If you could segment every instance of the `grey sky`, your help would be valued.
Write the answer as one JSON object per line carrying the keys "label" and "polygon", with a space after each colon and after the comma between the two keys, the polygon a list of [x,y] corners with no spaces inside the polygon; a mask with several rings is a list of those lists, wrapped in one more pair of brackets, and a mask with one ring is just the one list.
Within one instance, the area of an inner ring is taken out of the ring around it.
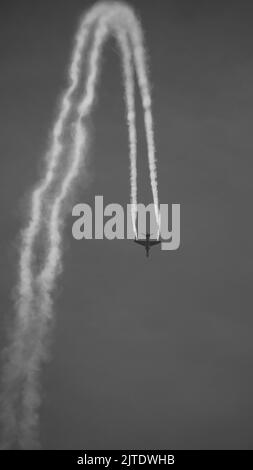
{"label": "grey sky", "polygon": [[[253,418],[252,265],[252,225],[253,77],[253,6],[251,1],[226,1],[140,0],[132,3],[140,14],[145,31],[150,60],[158,167],[160,202],[181,204],[181,247],[178,252],[162,252],[154,248],[148,261],[143,250],[129,241],[76,241],[71,237],[72,213],[66,218],[64,272],[59,281],[55,305],[56,314],[51,341],[51,359],[42,372],[43,402],[41,413],[41,435],[43,448],[104,448],[245,448],[252,449]],[[0,27],[1,61],[0,87],[1,221],[1,287],[2,325],[12,313],[11,292],[15,283],[19,231],[24,224],[28,192],[39,177],[50,126],[56,113],[58,99],[64,87],[73,38],[80,15],[93,2],[80,0],[1,1]],[[129,203],[129,168],[123,98],[119,60],[112,40],[106,47],[98,99],[91,127],[92,138],[89,163],[89,185],[80,183],[72,203],[92,202],[95,194],[103,194],[106,202]],[[141,109],[138,104],[139,153],[138,160],[140,202],[150,202],[147,160]],[[1,327],[0,340],[4,344],[4,335]]]}

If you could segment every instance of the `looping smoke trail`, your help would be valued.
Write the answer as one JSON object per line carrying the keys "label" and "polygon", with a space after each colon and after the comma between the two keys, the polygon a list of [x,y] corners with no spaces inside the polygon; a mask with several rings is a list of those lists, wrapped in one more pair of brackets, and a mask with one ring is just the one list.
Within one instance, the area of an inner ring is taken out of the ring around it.
{"label": "looping smoke trail", "polygon": [[[135,120],[134,77],[133,68],[134,64],[140,90],[144,115],[151,185],[157,221],[159,228],[159,212],[155,155],[151,101],[142,29],[140,24],[131,8],[122,3],[108,2],[96,4],[84,17],[77,32],[69,73],[69,85],[63,96],[58,117],[52,131],[50,147],[46,155],[46,167],[45,176],[32,194],[30,219],[27,227],[22,234],[21,254],[20,259],[16,323],[7,353],[7,359],[3,374],[3,391],[1,399],[3,430],[3,439],[2,448],[9,448],[17,441],[20,448],[35,448],[39,446],[37,437],[38,425],[38,410],[40,403],[39,383],[38,376],[41,364],[46,354],[45,343],[53,306],[52,294],[57,276],[61,269],[61,250],[63,218],[62,207],[80,170],[83,156],[86,157],[88,133],[85,119],[90,115],[95,99],[102,48],[109,34],[115,35],[121,52],[129,139],[130,179],[133,227],[136,234],[137,197],[136,147],[137,143]],[[67,168],[52,203],[48,204],[48,196],[61,167],[61,158],[64,151],[64,138],[70,114],[74,109],[74,93],[80,86],[83,59],[85,49],[93,31],[94,35],[89,55],[85,89],[77,108],[77,118],[74,124],[74,134]],[[47,231],[47,242],[45,260],[40,272],[36,272],[35,243],[38,235],[42,230]],[[46,210],[47,226],[42,218]]]}

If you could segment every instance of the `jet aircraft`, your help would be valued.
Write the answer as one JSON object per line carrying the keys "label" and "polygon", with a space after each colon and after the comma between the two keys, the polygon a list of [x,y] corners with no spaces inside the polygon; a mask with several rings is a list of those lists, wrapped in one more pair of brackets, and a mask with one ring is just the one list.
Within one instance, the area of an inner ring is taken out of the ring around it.
{"label": "jet aircraft", "polygon": [[150,237],[150,233],[146,233],[146,239],[144,239],[140,240],[136,237],[134,241],[138,244],[144,246],[146,253],[146,257],[149,257],[149,252],[151,248],[152,247],[161,243],[161,239],[153,240]]}

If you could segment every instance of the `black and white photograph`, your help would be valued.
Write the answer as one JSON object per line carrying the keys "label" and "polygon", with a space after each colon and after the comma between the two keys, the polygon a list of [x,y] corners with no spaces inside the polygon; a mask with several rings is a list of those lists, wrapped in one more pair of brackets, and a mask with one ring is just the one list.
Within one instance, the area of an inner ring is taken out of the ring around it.
{"label": "black and white photograph", "polygon": [[180,463],[181,451],[192,451],[204,468],[215,451],[224,451],[232,463],[231,451],[253,451],[253,324],[252,291],[253,271],[252,248],[253,228],[251,204],[253,193],[253,3],[249,0],[21,0],[2,0],[0,6],[0,245],[1,249],[0,320],[0,451],[40,451],[36,453],[0,453],[0,466],[20,454],[23,463],[32,455],[49,465],[54,461],[46,451],[68,451],[69,466],[98,465],[103,468],[137,468],[143,464],[173,467]]}

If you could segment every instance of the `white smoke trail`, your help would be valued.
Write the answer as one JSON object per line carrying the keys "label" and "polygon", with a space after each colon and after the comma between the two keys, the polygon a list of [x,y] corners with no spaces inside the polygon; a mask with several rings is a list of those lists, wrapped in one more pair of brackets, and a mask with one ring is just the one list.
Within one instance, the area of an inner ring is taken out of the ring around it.
{"label": "white smoke trail", "polygon": [[[84,18],[78,31],[70,68],[70,84],[63,98],[59,115],[52,133],[52,143],[47,156],[47,167],[44,179],[32,195],[31,218],[28,227],[23,233],[20,267],[20,275],[17,320],[3,381],[5,387],[4,402],[7,410],[4,417],[5,439],[4,448],[12,445],[19,424],[18,442],[21,448],[33,448],[37,447],[36,434],[38,422],[37,414],[40,401],[38,386],[38,374],[45,351],[44,343],[49,320],[52,315],[52,294],[56,278],[60,270],[61,260],[61,230],[63,223],[62,206],[79,172],[82,161],[82,156],[86,157],[88,132],[84,120],[90,114],[94,101],[102,48],[107,36],[111,33],[115,35],[120,47],[122,58],[129,138],[131,196],[133,226],[135,230],[137,205],[136,139],[135,118],[134,85],[131,54],[133,54],[143,104],[152,192],[158,221],[158,200],[155,159],[153,128],[150,93],[147,74],[141,27],[134,14],[128,6],[114,2],[95,5]],[[63,139],[68,117],[73,107],[73,96],[80,83],[82,57],[92,26],[96,29],[89,59],[87,80],[84,94],[78,107],[78,115],[74,128],[74,138],[67,171],[61,182],[59,190],[50,206],[46,208],[48,219],[48,239],[49,243],[43,268],[36,278],[32,268],[35,240],[42,226],[43,207],[48,193],[58,173],[63,146]],[[22,383],[22,393],[18,395],[21,405],[21,416],[17,423],[15,408],[17,400],[16,388],[18,381]],[[11,389],[10,397],[5,393]],[[29,345],[24,344],[28,337]]]}
{"label": "white smoke trail", "polygon": [[17,428],[16,407],[19,396],[17,392],[16,382],[21,382],[28,367],[23,359],[23,351],[25,343],[25,338],[29,333],[29,324],[36,313],[33,305],[34,279],[35,275],[32,268],[34,244],[43,223],[42,211],[44,198],[57,173],[57,169],[63,149],[63,136],[67,119],[71,111],[73,104],[72,98],[79,84],[81,72],[82,59],[92,25],[108,8],[108,3],[101,2],[93,7],[84,17],[77,32],[69,72],[69,85],[63,96],[58,117],[52,131],[50,146],[46,155],[47,166],[44,178],[32,194],[30,219],[27,228],[23,231],[20,252],[19,275],[17,298],[17,315],[10,340],[10,345],[5,352],[6,360],[3,370],[2,377],[1,412],[1,420],[3,424],[3,436],[1,445],[4,449],[12,445]]}
{"label": "white smoke trail", "polygon": [[137,169],[136,165],[137,149],[137,141],[135,117],[135,100],[134,98],[135,92],[133,71],[133,67],[131,53],[128,42],[128,37],[124,29],[116,28],[116,36],[121,50],[123,66],[123,70],[125,89],[125,97],[127,113],[127,117],[129,137],[129,146],[130,168],[131,203],[132,213],[132,223],[135,235],[137,237],[136,225],[137,211]]}
{"label": "white smoke trail", "polygon": [[150,177],[152,191],[156,217],[158,228],[158,236],[160,232],[160,223],[159,204],[157,180],[157,176],[155,154],[154,134],[153,125],[151,94],[147,71],[147,65],[146,54],[143,42],[143,31],[139,23],[135,21],[130,35],[130,39],[132,43],[134,59],[137,73],[137,77],[142,99],[142,104],[144,112],[144,117],[146,133],[149,165]]}
{"label": "white smoke trail", "polygon": [[32,195],[31,206],[31,214],[30,221],[27,228],[23,231],[20,265],[19,297],[24,300],[24,308],[20,308],[20,316],[22,321],[26,322],[27,302],[31,298],[32,282],[32,258],[34,241],[39,231],[42,221],[42,211],[43,197],[45,193],[54,179],[61,154],[63,150],[63,139],[64,127],[73,105],[72,101],[72,97],[79,83],[79,79],[81,71],[81,64],[85,46],[89,35],[92,24],[107,10],[108,4],[102,3],[95,6],[84,18],[78,31],[75,41],[69,74],[69,86],[63,97],[58,118],[52,131],[51,144],[46,156],[48,164],[44,178],[41,183],[34,191]]}
{"label": "white smoke trail", "polygon": [[[90,57],[90,61],[88,79],[83,99],[79,108],[79,116],[75,128],[75,138],[72,152],[71,153],[71,166],[64,179],[60,190],[56,197],[52,209],[49,221],[50,245],[45,267],[39,277],[39,281],[41,284],[41,297],[40,302],[41,306],[40,317],[41,328],[38,331],[39,337],[36,345],[27,365],[27,369],[30,371],[29,378],[25,385],[24,397],[29,396],[30,400],[27,401],[27,406],[23,407],[23,413],[21,422],[21,426],[24,431],[21,434],[23,441],[22,445],[27,446],[34,446],[33,435],[33,429],[36,429],[37,416],[35,412],[39,400],[38,387],[38,378],[39,366],[43,350],[43,343],[41,340],[47,326],[48,319],[51,315],[52,303],[51,296],[58,268],[60,270],[60,256],[61,252],[60,247],[61,237],[59,229],[62,223],[60,216],[61,207],[72,184],[74,179],[79,172],[82,156],[85,146],[87,134],[82,124],[84,117],[88,115],[95,98],[96,81],[98,76],[99,59],[101,54],[101,50],[106,36],[109,32],[105,19],[103,18],[96,31],[93,48]],[[133,192],[132,201],[135,208],[136,206],[136,136],[134,119],[135,115],[134,106],[134,93],[133,74],[131,68],[131,54],[128,46],[126,34],[118,31],[118,35],[119,41],[123,55],[123,68],[125,80],[125,87],[126,101],[128,108],[127,114],[129,126],[131,169],[131,177]]]}

